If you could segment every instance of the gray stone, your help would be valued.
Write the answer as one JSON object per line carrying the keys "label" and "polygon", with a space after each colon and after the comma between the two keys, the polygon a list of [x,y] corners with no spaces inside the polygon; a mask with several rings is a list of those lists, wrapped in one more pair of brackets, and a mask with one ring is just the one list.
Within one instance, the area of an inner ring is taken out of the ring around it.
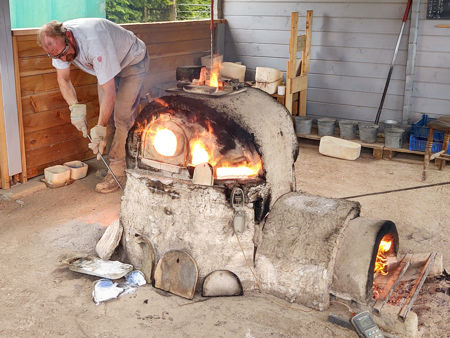
{"label": "gray stone", "polygon": [[123,229],[120,223],[119,219],[117,219],[108,226],[103,235],[97,244],[95,248],[96,252],[101,259],[107,260],[111,257],[119,243],[122,235]]}

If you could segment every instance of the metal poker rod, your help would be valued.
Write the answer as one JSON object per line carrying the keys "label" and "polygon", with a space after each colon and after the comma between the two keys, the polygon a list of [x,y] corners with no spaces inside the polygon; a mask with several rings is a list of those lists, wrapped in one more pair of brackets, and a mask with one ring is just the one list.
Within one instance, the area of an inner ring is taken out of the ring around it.
{"label": "metal poker rod", "polygon": [[[113,177],[120,189],[123,190],[123,188],[119,182],[117,178],[109,166],[106,162],[104,158],[100,152],[98,153],[100,156],[100,157],[106,167]],[[92,143],[92,140],[89,134],[87,136],[90,142]]]}

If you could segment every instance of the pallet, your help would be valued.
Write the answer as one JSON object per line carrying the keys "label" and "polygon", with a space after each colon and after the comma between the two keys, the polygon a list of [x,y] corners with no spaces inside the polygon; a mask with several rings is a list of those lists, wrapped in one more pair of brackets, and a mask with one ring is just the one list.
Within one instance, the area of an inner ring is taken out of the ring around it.
{"label": "pallet", "polygon": [[[419,164],[423,163],[423,157],[425,154],[425,152],[421,151],[408,150],[408,143],[401,148],[392,148],[384,146],[384,138],[379,135],[376,143],[366,143],[356,139],[350,141],[358,143],[364,148],[372,149],[372,156],[376,159],[380,159],[395,160],[399,162],[410,163],[415,164]],[[322,138],[317,133],[316,128],[313,128],[313,133],[309,134],[296,134],[298,138],[313,140],[319,140]],[[395,158],[399,154],[407,154],[411,155],[420,156],[420,159],[402,158]],[[448,158],[440,158],[434,160],[437,166],[440,161],[450,161],[450,157]],[[334,136],[339,138],[339,134],[336,132]]]}
{"label": "pallet", "polygon": [[[372,156],[376,159],[381,159],[383,158],[383,154],[384,144],[380,142],[372,143],[367,143],[354,139],[356,140],[351,140],[352,142],[359,143],[363,148],[367,148],[372,149]],[[297,138],[301,138],[313,140],[320,140],[321,138],[322,137],[316,134],[297,134]]]}

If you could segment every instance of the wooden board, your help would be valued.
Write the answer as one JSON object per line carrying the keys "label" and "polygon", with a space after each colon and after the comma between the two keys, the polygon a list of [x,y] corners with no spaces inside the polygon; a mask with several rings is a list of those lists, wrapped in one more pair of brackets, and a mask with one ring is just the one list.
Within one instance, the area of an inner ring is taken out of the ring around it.
{"label": "wooden board", "polygon": [[[21,93],[22,97],[37,94],[42,92],[51,91],[59,91],[59,88],[56,76],[56,72],[52,72],[50,73],[45,73],[27,76],[22,76],[20,79],[20,85]],[[93,84],[97,84],[97,80],[95,76],[86,73],[79,69],[73,69],[70,73],[72,83],[75,87]]]}
{"label": "wooden board", "polygon": [[7,147],[6,144],[6,136],[3,105],[2,82],[1,75],[0,73],[0,176],[0,184],[3,189],[9,189],[10,185],[10,181],[8,169]]}

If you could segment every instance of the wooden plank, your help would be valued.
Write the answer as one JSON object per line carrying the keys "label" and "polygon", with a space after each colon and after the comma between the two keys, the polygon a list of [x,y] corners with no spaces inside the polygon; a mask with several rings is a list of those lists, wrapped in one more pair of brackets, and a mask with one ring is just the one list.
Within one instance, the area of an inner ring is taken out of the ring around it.
{"label": "wooden plank", "polygon": [[308,85],[308,77],[304,75],[289,79],[289,80],[291,83],[291,93],[293,93],[306,90]]}
{"label": "wooden plank", "polygon": [[20,175],[20,182],[24,184],[27,180],[26,163],[25,147],[24,136],[23,117],[21,95],[21,89],[19,71],[18,58],[18,54],[17,39],[13,35],[12,39],[13,47],[14,69],[15,80],[16,96],[16,101],[18,116],[19,135],[20,143],[21,161],[21,165],[22,171]]}
{"label": "wooden plank", "polygon": [[55,70],[51,63],[51,59],[47,56],[40,56],[28,58],[20,58],[19,54],[19,61],[20,76],[26,76],[44,73],[55,72]]}
{"label": "wooden plank", "polygon": [[[26,96],[36,94],[42,92],[55,90],[59,90],[59,87],[56,76],[56,72],[53,72],[21,77],[20,82],[21,95]],[[75,87],[97,83],[97,78],[94,76],[83,71],[79,69],[73,69],[70,73],[72,83]]]}
{"label": "wooden plank", "polygon": [[[319,11],[314,18],[313,32],[336,32],[351,33],[356,32],[391,36],[391,48],[392,46],[392,36],[398,35],[399,25],[397,20],[367,17],[363,18],[352,18],[346,17],[338,18],[333,16],[323,17]],[[243,31],[247,30],[282,31],[288,34],[289,28],[289,16],[267,16],[263,18],[251,15],[251,13],[241,13],[234,15],[227,15],[227,25],[231,31],[235,33],[239,30]],[[305,27],[305,17],[299,17],[299,27]],[[428,30],[428,35],[430,35],[431,30],[436,31],[434,28]],[[237,35],[233,33],[233,38]]]}
{"label": "wooden plank", "polygon": [[[82,134],[70,123],[66,123],[55,127],[51,127],[37,131],[31,132],[27,132],[25,135],[25,143],[26,151],[28,152],[44,147],[48,147],[60,143],[64,142],[66,140],[75,138],[80,136]],[[96,125],[99,117],[95,116],[88,120],[88,130]]]}
{"label": "wooden plank", "polygon": [[157,31],[151,29],[143,31],[139,31],[135,33],[137,37],[146,43],[146,45],[150,45],[160,43],[174,42],[190,40],[194,37],[197,39],[206,39],[210,38],[209,26],[188,26],[182,29],[176,28],[161,30],[155,30]]}
{"label": "wooden plank", "polygon": [[[386,79],[381,79],[362,77],[345,76],[341,75],[321,74],[315,74],[309,73],[308,78],[308,83],[309,87],[314,87],[324,89],[334,89],[370,93],[379,93],[380,88],[384,86]],[[405,83],[403,80],[390,80],[389,93],[393,95],[403,95],[404,91]]]}
{"label": "wooden plank", "polygon": [[70,161],[78,160],[82,161],[94,158],[94,156],[91,150],[90,149],[88,150],[83,150],[82,152],[70,154],[55,161],[47,163],[31,168],[27,168],[27,171],[30,178],[33,177],[43,174],[45,168],[55,165],[64,163]]}
{"label": "wooden plank", "polygon": [[301,51],[305,47],[306,39],[305,35],[299,35],[301,36],[297,36],[297,51]]}
{"label": "wooden plank", "polygon": [[210,39],[200,39],[198,40],[182,41],[175,44],[170,42],[166,43],[162,43],[150,45],[149,49],[151,57],[158,56],[162,56],[174,54],[189,51],[187,52],[193,53],[210,49]]}
{"label": "wooden plank", "polygon": [[[366,48],[372,48],[376,47],[382,49],[386,49],[393,48],[392,36],[387,34],[383,35],[372,33],[362,33],[357,31],[331,32],[317,32],[315,29],[313,33],[314,38],[312,42],[312,46],[341,47]],[[232,42],[237,43],[274,44],[279,45],[288,45],[289,41],[287,35],[289,33],[284,30],[269,30],[265,27],[263,35],[259,30],[252,29],[250,30],[234,29],[230,28],[230,32],[233,36]],[[406,40],[402,40],[399,46],[399,50],[405,51],[409,48]],[[299,19],[299,33],[303,33],[302,27]]]}
{"label": "wooden plank", "polygon": [[[342,118],[366,121],[373,121],[376,114],[376,110],[377,109],[363,106],[356,106],[349,104],[331,104],[323,102],[318,102],[309,98],[308,103],[308,115],[311,115],[323,117],[331,117]],[[399,108],[398,110],[386,109],[383,108],[383,119],[389,119],[398,120],[401,116],[401,111]]]}
{"label": "wooden plank", "polygon": [[[312,26],[313,22],[313,11],[311,10],[307,10],[306,14],[305,33],[306,38],[305,43],[305,49],[302,54],[301,76],[302,75],[307,75],[309,72],[310,67],[311,51]],[[306,97],[304,97],[304,101],[306,102]],[[302,102],[302,97],[301,100]],[[304,115],[306,114],[301,114]]]}
{"label": "wooden plank", "polygon": [[[44,92],[44,93],[28,96],[22,98],[23,112],[24,116],[28,114],[64,107],[68,106],[67,105],[59,90],[58,91]],[[77,95],[78,101],[83,103],[88,102],[94,101],[98,99],[97,90],[97,84],[82,86],[76,88]]]}
{"label": "wooden plank", "polygon": [[405,320],[406,316],[413,305],[418,294],[430,270],[430,269],[434,262],[437,252],[432,252],[423,267],[421,272],[416,280],[416,281],[399,313],[399,317]]}
{"label": "wooden plank", "polygon": [[36,56],[43,56],[48,57],[46,52],[44,51],[42,47],[38,45],[36,38],[36,35],[33,35],[34,39],[26,39],[28,40],[23,39],[17,40],[17,37],[15,37],[17,41],[18,54],[20,58]]}
{"label": "wooden plank", "polygon": [[[396,20],[404,15],[404,4],[400,3],[386,3],[381,6],[377,6],[370,2],[362,3],[352,3],[351,6],[345,2],[339,3],[334,3],[331,7],[329,3],[309,2],[307,8],[313,10],[318,13],[323,17],[344,18],[362,18],[385,19],[392,19]],[[229,1],[224,8],[224,16],[226,17],[242,13],[251,13],[255,16],[274,16],[274,12],[278,16],[289,16],[291,12],[296,11],[296,12],[305,13],[305,3],[301,2],[285,2],[273,1],[262,5],[257,2],[241,2]]]}
{"label": "wooden plank", "polygon": [[[360,92],[356,93],[352,91],[346,91],[334,89],[325,89],[308,87],[308,96],[309,100],[319,102],[325,102],[329,104],[362,106],[373,108],[375,110],[374,114],[376,115],[376,107],[378,107],[380,95],[376,95],[375,93],[370,93]],[[403,97],[399,95],[391,95],[387,94],[384,106],[386,109],[397,110],[402,110],[403,104]],[[386,119],[384,113],[381,118]],[[367,120],[373,120],[372,118]]]}
{"label": "wooden plank", "polygon": [[2,79],[0,73],[0,176],[1,174],[0,180],[2,189],[10,189],[10,180],[8,168],[8,159],[7,154],[6,135],[5,127],[4,112],[3,104],[2,83]]}
{"label": "wooden plank", "polygon": [[391,273],[387,282],[383,289],[383,295],[378,298],[374,306],[375,311],[379,313],[386,302],[388,302],[390,297],[397,286],[400,282],[401,279],[407,270],[411,263],[412,254],[406,254],[400,262],[396,270]]}
{"label": "wooden plank", "polygon": [[[349,47],[321,46],[317,48],[313,45],[311,52],[311,60],[319,60],[343,62],[361,62],[375,64],[385,64],[387,70],[391,61],[392,55],[390,55],[383,49],[363,47]],[[280,45],[251,43],[244,43],[225,41],[226,49],[233,49],[237,56],[256,57],[276,58],[284,55],[288,55],[288,46],[284,45]],[[399,50],[396,62],[397,67],[406,65],[407,50]],[[442,53],[443,57],[450,60],[450,56],[446,57],[446,53]]]}
{"label": "wooden plank", "polygon": [[46,147],[39,148],[32,151],[27,152],[27,162],[28,168],[35,168],[41,166],[46,166],[50,163],[61,160],[61,158],[66,158],[75,154],[83,152],[88,150],[87,146],[89,142],[87,138],[86,139],[81,136],[79,136],[72,139],[68,139],[61,143],[56,144]]}
{"label": "wooden plank", "polygon": [[[70,123],[70,112],[68,106],[67,106],[56,109],[24,115],[23,122],[24,129],[26,134],[54,127],[59,126]],[[94,100],[96,101],[87,102],[87,118],[91,119],[98,116],[99,112],[99,107],[98,100]]]}
{"label": "wooden plank", "polygon": [[292,115],[293,112],[293,92],[292,83],[291,79],[295,78],[296,74],[297,56],[297,44],[298,20],[299,12],[292,12],[290,22],[291,22],[291,26],[289,38],[289,58],[287,63],[286,80],[286,87],[285,106]]}

